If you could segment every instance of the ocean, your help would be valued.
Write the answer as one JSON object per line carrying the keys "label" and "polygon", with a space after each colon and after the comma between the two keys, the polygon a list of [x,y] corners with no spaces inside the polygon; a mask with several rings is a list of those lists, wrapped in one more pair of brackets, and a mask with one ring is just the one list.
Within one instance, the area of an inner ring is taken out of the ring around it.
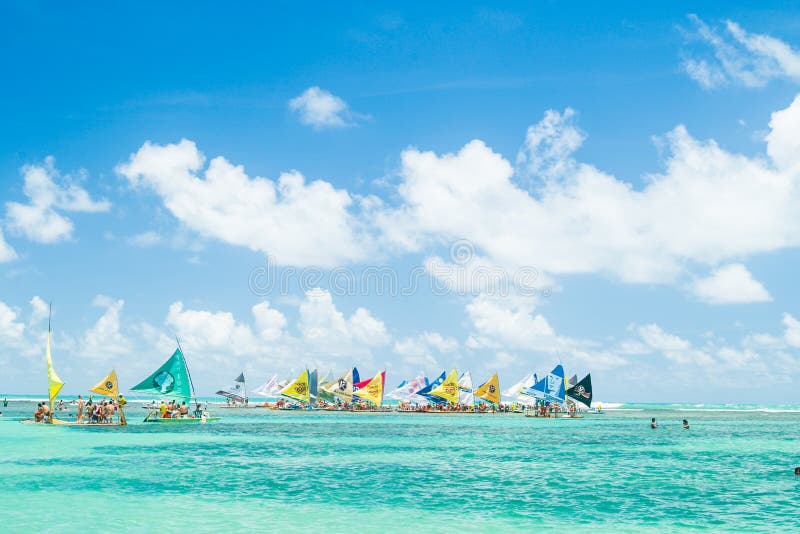
{"label": "ocean", "polygon": [[[755,532],[797,531],[800,527],[800,476],[794,475],[794,466],[800,466],[800,408],[786,407],[618,404],[604,414],[572,420],[527,418],[520,415],[367,414],[216,409],[223,421],[202,425],[141,424],[145,411],[133,403],[127,411],[130,426],[122,428],[72,428],[20,424],[16,419],[31,414],[34,403],[15,399],[0,418],[0,526],[1,532],[306,532],[314,528],[330,532],[507,532],[543,528],[561,531],[626,532],[670,532],[688,530]],[[656,431],[649,428],[649,417],[656,417],[661,426]],[[680,428],[683,417],[690,421],[690,430]]]}

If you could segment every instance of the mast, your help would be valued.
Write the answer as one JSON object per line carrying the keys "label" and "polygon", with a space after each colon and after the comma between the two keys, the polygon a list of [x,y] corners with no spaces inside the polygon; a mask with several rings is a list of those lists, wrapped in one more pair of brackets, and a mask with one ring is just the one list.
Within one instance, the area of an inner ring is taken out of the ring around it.
{"label": "mast", "polygon": [[[186,359],[185,354],[183,351],[178,338],[176,337],[176,341],[183,357],[184,366],[186,370],[188,376],[192,393],[194,397],[195,404],[197,404],[197,400],[196,393]],[[191,403],[191,397],[190,400]]]}
{"label": "mast", "polygon": [[[50,350],[51,336],[51,324],[52,306],[52,302],[49,302],[48,315],[48,326],[47,349]],[[48,371],[48,395],[50,410],[50,422],[52,422],[54,415],[54,410],[53,399],[50,393],[50,389],[49,368]],[[50,362],[48,365],[52,365]]]}

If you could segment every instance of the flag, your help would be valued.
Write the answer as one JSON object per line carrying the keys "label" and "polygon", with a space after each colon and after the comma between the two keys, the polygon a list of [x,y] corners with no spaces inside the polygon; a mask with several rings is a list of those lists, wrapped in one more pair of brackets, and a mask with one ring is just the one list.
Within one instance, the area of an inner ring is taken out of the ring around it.
{"label": "flag", "polygon": [[89,390],[100,395],[111,397],[115,399],[118,397],[119,393],[117,376],[115,370],[112,370],[105,379]]}
{"label": "flag", "polygon": [[499,380],[496,372],[492,377],[478,388],[475,393],[475,396],[495,404],[499,404],[500,400],[500,393]]}

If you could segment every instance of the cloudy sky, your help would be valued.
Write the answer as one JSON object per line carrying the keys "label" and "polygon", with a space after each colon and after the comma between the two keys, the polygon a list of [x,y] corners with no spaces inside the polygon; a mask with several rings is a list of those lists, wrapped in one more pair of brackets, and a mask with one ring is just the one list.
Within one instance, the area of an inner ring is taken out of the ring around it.
{"label": "cloudy sky", "polygon": [[800,370],[800,124],[800,27],[797,7],[690,4],[583,6],[575,10],[550,2],[500,11],[488,4],[466,2],[397,6],[283,6],[236,11],[198,3],[103,8],[10,1],[2,4],[0,115],[0,393],[34,393],[44,390],[43,351],[49,301],[53,303],[54,358],[68,393],[83,392],[114,366],[127,388],[161,363],[181,338],[200,394],[209,394],[243,370],[253,386],[274,373],[287,376],[307,366],[336,372],[356,363],[366,376],[386,367],[390,385],[423,370],[432,375],[453,366],[470,371],[477,382],[498,370],[502,385],[561,361],[569,374],[592,372],[597,397],[609,401],[792,403]]}

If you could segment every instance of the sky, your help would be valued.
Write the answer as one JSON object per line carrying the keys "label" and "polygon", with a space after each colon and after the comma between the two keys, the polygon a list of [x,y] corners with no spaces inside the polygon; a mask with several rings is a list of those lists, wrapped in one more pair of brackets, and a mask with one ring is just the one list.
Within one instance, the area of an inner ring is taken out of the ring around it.
{"label": "sky", "polygon": [[115,367],[124,391],[161,364],[181,341],[199,394],[210,395],[244,371],[251,387],[274,375],[289,377],[307,367],[337,374],[355,364],[366,377],[386,368],[389,387],[424,370],[430,377],[452,367],[470,371],[476,384],[498,371],[502,390],[532,370],[541,375],[560,362],[569,374],[592,374],[596,398],[609,402],[795,403],[800,367],[800,291],[795,281],[800,255],[800,6],[794,2],[701,4],[685,2],[601,4],[451,2],[390,4],[281,3],[223,6],[202,2],[71,5],[11,1],[0,5],[0,70],[0,311],[0,394],[45,391],[44,350],[51,302],[53,357],[67,394],[84,392]]}

